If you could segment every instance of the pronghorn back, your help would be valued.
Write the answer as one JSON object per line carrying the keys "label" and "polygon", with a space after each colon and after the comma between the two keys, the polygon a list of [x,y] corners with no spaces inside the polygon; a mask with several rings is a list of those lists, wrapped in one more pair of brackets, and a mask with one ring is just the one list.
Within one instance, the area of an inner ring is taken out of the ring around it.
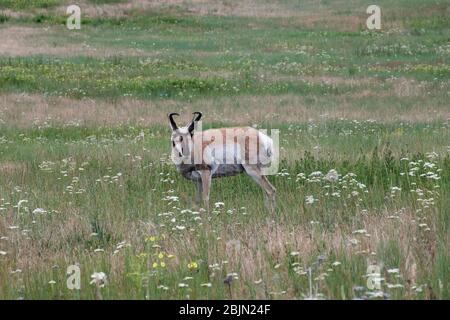
{"label": "pronghorn back", "polygon": [[[251,127],[233,127],[229,128],[225,128],[211,129],[193,133],[194,147],[194,152],[201,152],[202,158],[202,162],[207,164],[211,161],[215,160],[221,163],[234,164],[241,164],[245,163],[256,164],[264,167],[271,160],[273,152],[272,153],[273,144],[272,139],[263,133],[256,129]],[[195,144],[196,139],[202,143]],[[232,163],[224,160],[232,160]],[[199,150],[195,150],[200,146]]]}

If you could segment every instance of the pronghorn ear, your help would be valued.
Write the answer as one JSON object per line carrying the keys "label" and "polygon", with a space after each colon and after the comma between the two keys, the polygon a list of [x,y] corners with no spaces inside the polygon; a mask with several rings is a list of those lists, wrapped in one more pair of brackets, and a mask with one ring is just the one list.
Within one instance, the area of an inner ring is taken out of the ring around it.
{"label": "pronghorn ear", "polygon": [[195,128],[195,122],[199,121],[201,119],[202,115],[202,113],[200,112],[193,112],[194,116],[188,128],[188,130],[190,133],[192,135]]}
{"label": "pronghorn ear", "polygon": [[179,114],[177,113],[169,113],[168,116],[169,120],[169,124],[172,131],[174,131],[178,129],[178,127],[175,122],[173,118],[174,115],[179,116]]}

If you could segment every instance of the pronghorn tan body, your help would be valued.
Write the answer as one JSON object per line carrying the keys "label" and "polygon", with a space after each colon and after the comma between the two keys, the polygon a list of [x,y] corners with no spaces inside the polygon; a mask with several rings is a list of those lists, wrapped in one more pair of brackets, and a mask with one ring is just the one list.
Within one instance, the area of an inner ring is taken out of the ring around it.
{"label": "pronghorn tan body", "polygon": [[193,120],[188,126],[179,128],[173,119],[174,113],[169,114],[169,123],[172,130],[172,159],[181,175],[187,179],[195,182],[197,186],[197,203],[203,202],[206,208],[209,209],[209,197],[212,179],[216,178],[236,175],[245,172],[263,189],[267,206],[273,213],[275,209],[275,189],[263,173],[263,169],[269,165],[272,157],[272,139],[255,129],[250,127],[211,129],[205,131],[197,130],[197,124],[201,117],[201,113],[195,111]]}

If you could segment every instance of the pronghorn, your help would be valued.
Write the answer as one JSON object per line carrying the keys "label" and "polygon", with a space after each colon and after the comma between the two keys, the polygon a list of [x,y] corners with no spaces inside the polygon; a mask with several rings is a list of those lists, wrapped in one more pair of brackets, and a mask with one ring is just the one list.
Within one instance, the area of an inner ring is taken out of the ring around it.
{"label": "pronghorn", "polygon": [[243,127],[212,129],[204,131],[199,130],[202,113],[196,111],[192,120],[187,126],[179,128],[172,117],[179,113],[168,113],[169,124],[172,131],[171,139],[172,149],[171,157],[181,175],[187,179],[195,182],[197,187],[196,200],[198,205],[202,202],[209,212],[209,198],[212,178],[231,176],[245,172],[262,188],[264,192],[266,205],[271,212],[275,212],[275,198],[276,190],[263,173],[272,160],[273,156],[273,142],[271,138],[256,129],[249,127]]}

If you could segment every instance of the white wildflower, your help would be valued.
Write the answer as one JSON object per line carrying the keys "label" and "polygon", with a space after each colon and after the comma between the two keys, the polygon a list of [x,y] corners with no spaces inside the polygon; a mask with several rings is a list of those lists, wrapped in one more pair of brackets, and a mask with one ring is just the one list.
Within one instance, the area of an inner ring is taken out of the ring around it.
{"label": "white wildflower", "polygon": [[399,273],[399,269],[397,268],[391,268],[393,269],[389,269],[386,271],[390,274],[397,273]]}
{"label": "white wildflower", "polygon": [[386,284],[387,286],[387,288],[392,289],[398,288],[402,288],[405,287],[401,284],[388,284],[390,283]]}
{"label": "white wildflower", "polygon": [[105,273],[103,272],[94,272],[91,276],[91,280],[90,284],[94,284],[98,286],[99,287],[103,287],[105,286],[107,281],[107,277]]}
{"label": "white wildflower", "polygon": [[314,197],[315,196],[310,195],[308,196],[306,196],[305,200],[306,204],[312,204],[317,201]]}
{"label": "white wildflower", "polygon": [[203,283],[199,286],[204,287],[210,287],[213,285],[210,283]]}
{"label": "white wildflower", "polygon": [[225,205],[224,202],[216,202],[215,204],[215,208],[219,208],[224,206]]}
{"label": "white wildflower", "polygon": [[32,213],[36,215],[39,214],[44,214],[48,212],[44,209],[42,208],[37,208],[35,209],[34,209]]}
{"label": "white wildflower", "polygon": [[325,175],[324,179],[330,182],[337,182],[339,180],[339,176],[338,172],[334,169],[332,169]]}

